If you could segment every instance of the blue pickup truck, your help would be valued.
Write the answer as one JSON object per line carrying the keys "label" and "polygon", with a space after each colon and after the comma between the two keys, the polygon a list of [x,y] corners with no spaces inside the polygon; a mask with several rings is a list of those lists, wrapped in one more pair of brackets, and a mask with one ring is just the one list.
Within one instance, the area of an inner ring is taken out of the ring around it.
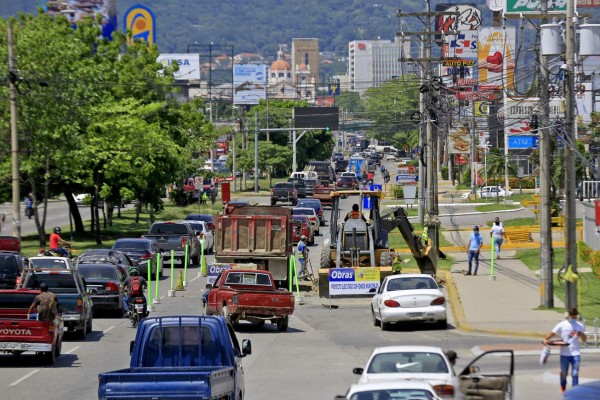
{"label": "blue pickup truck", "polygon": [[224,399],[239,400],[245,398],[243,368],[241,364],[241,358],[252,353],[250,340],[244,340],[240,346],[232,326],[223,317],[201,316],[170,316],[144,319],[138,327],[136,338],[130,345],[131,358],[130,368],[99,374],[98,398],[102,400],[131,398],[140,399]]}

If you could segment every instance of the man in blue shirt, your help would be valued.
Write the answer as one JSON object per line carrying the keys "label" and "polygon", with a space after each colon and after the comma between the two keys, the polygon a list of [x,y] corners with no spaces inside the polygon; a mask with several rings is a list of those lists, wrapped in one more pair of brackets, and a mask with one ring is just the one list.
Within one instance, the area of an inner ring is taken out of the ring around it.
{"label": "man in blue shirt", "polygon": [[477,275],[478,268],[479,264],[479,258],[480,250],[483,244],[483,238],[479,231],[479,227],[475,225],[473,232],[470,236],[469,246],[468,263],[468,271],[466,275],[472,275],[471,270],[472,272],[472,260],[475,259],[475,269],[473,275]]}

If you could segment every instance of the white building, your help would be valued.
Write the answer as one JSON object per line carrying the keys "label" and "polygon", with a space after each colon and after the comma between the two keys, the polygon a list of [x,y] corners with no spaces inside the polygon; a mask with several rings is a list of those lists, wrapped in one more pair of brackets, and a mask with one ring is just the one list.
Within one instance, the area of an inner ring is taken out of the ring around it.
{"label": "white building", "polygon": [[407,73],[407,64],[399,61],[401,57],[410,58],[410,41],[406,39],[402,47],[400,42],[395,42],[388,40],[357,40],[349,42],[349,69],[348,73],[350,82],[350,91],[357,92],[362,95],[368,88],[377,87],[388,81],[394,77]]}

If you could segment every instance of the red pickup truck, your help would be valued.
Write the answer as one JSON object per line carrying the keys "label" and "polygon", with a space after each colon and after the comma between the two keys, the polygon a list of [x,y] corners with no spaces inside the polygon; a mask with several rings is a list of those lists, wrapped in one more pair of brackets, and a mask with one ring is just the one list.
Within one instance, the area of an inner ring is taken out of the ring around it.
{"label": "red pickup truck", "polygon": [[293,294],[284,289],[278,289],[275,284],[271,272],[262,270],[253,270],[234,269],[223,271],[216,279],[208,295],[206,315],[221,315],[228,319],[235,325],[241,320],[246,320],[258,325],[264,325],[265,321],[269,320],[276,325],[279,331],[286,331],[288,327],[289,317],[294,311],[295,300]]}
{"label": "red pickup truck", "polygon": [[52,365],[60,354],[64,327],[62,317],[58,316],[52,321],[39,321],[27,318],[28,310],[34,299],[41,292],[37,290],[23,289],[12,289],[10,290],[0,290],[0,352],[9,353],[19,355],[27,351],[36,353],[45,364]]}

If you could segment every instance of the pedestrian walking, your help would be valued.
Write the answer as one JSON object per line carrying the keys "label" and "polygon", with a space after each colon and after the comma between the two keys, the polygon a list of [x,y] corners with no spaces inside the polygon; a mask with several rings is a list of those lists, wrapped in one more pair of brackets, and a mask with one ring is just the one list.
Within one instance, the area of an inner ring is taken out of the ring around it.
{"label": "pedestrian walking", "polygon": [[505,232],[503,224],[500,222],[499,217],[496,217],[494,222],[490,231],[490,236],[492,240],[494,247],[494,251],[497,259],[500,259],[501,246],[505,237]]}
{"label": "pedestrian walking", "polygon": [[[477,275],[479,262],[479,258],[480,250],[483,244],[483,237],[479,232],[479,228],[476,224],[473,229],[473,232],[470,236],[469,244],[468,263],[468,271],[466,275],[472,275]],[[472,273],[472,264],[473,258],[475,261],[475,268],[473,274]]]}
{"label": "pedestrian walking", "polygon": [[579,311],[575,308],[570,308],[565,315],[566,319],[555,326],[544,338],[544,345],[552,344],[551,339],[557,334],[564,343],[561,347],[560,352],[560,392],[563,393],[566,389],[569,366],[571,366],[572,386],[577,386],[579,381],[580,360],[579,338],[584,342],[587,340],[585,332],[585,327],[578,320]]}

